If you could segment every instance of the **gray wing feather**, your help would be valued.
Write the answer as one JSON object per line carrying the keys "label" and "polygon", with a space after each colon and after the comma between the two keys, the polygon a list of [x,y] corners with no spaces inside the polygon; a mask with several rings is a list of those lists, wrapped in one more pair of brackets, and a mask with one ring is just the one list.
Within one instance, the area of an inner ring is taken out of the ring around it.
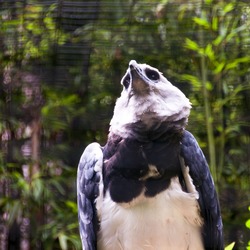
{"label": "gray wing feather", "polygon": [[101,178],[103,162],[103,154],[101,146],[97,143],[92,143],[86,147],[82,155],[78,166],[77,179],[77,193],[78,213],[79,227],[80,233],[83,249],[88,250],[95,250],[97,243],[97,237],[98,223],[97,214],[95,206],[95,200],[99,194],[99,186]]}
{"label": "gray wing feather", "polygon": [[219,204],[213,180],[211,175],[209,169],[207,162],[202,151],[193,135],[189,132],[185,130],[183,137],[181,147],[181,155],[184,159],[185,163],[189,168],[191,177],[196,188],[199,194],[199,198],[198,200],[202,216],[204,220],[203,235],[205,249],[221,250],[224,249],[223,244],[223,228]]}

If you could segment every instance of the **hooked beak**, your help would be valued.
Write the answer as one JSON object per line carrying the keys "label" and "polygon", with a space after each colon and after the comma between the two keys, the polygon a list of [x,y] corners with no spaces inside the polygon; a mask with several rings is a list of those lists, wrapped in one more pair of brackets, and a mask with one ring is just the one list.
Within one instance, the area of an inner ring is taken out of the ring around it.
{"label": "hooked beak", "polygon": [[149,91],[149,84],[146,82],[144,76],[143,78],[143,73],[139,66],[135,60],[131,60],[129,64],[129,72],[131,79],[131,86],[134,93],[138,95],[144,95],[148,93]]}

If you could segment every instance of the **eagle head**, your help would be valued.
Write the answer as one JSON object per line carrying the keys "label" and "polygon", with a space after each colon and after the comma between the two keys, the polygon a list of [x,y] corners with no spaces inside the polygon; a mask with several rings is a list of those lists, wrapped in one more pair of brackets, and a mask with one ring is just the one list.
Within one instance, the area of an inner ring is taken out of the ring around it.
{"label": "eagle head", "polygon": [[121,95],[117,100],[114,111],[113,117],[110,123],[110,132],[118,135],[124,138],[135,137],[152,131],[154,135],[161,134],[171,127],[174,127],[179,130],[183,130],[187,123],[191,107],[189,100],[179,89],[171,84],[157,69],[145,64],[138,64],[135,60],[131,60],[127,70],[121,81],[123,88]]}

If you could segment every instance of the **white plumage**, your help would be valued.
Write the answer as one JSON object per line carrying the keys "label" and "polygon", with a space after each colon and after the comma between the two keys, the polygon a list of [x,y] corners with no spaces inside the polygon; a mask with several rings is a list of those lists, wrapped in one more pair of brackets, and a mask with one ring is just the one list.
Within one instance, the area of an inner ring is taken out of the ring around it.
{"label": "white plumage", "polygon": [[98,236],[98,249],[105,250],[186,250],[200,250],[204,249],[201,234],[202,219],[200,218],[197,198],[197,193],[187,193],[182,191],[178,178],[173,178],[168,189],[152,198],[146,198],[143,194],[131,202],[131,204],[118,204],[112,201],[108,193],[101,203],[99,214],[101,223],[100,224],[101,227]]}

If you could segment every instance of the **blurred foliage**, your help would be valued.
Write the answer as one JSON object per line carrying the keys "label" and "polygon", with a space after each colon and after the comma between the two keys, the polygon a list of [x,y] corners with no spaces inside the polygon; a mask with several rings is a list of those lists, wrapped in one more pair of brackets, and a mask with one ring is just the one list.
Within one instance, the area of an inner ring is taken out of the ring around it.
{"label": "blurred foliage", "polygon": [[[26,237],[32,249],[81,249],[78,231],[75,183],[77,162],[85,146],[94,140],[105,144],[115,102],[121,91],[120,80],[126,70],[129,60],[134,59],[140,62],[149,64],[161,70],[166,77],[189,97],[193,105],[188,128],[196,137],[209,161],[214,179],[219,192],[225,229],[225,243],[235,242],[234,249],[245,249],[248,241],[246,228],[249,224],[247,211],[250,201],[249,165],[250,159],[250,87],[249,82],[250,70],[250,9],[246,1],[195,0],[183,1],[166,0],[158,1],[102,1],[97,5],[80,1],[69,1],[67,8],[60,1],[47,5],[41,1],[25,1],[17,1],[1,3],[0,16],[0,46],[4,49],[0,50],[0,95],[0,132],[1,138],[0,171],[0,223],[10,232],[17,225],[21,239]],[[65,20],[66,12],[71,6],[73,18],[83,4],[87,13],[95,13],[98,19],[86,20],[83,24],[69,28]],[[83,50],[85,54],[74,52],[74,48]],[[83,55],[88,55],[85,59],[82,65]],[[61,66],[66,62],[66,67]]]}
{"label": "blurred foliage", "polygon": [[225,247],[225,250],[232,250],[234,248],[235,242],[232,243]]}
{"label": "blurred foliage", "polygon": [[[30,231],[31,245],[32,248],[38,249],[42,246],[43,249],[69,249],[69,246],[74,246],[75,249],[81,249],[79,238],[76,233],[78,229],[77,214],[77,207],[75,201],[75,196],[72,192],[68,194],[68,190],[74,190],[75,171],[70,168],[63,165],[62,162],[55,162],[49,161],[45,166],[41,166],[39,172],[29,177],[23,175],[15,164],[9,164],[1,167],[0,172],[1,177],[0,182],[8,185],[9,191],[8,195],[0,198],[0,204],[1,210],[6,214],[8,225],[12,225],[16,221],[21,224],[26,222]],[[32,163],[29,165],[22,166],[29,172],[32,167]]]}

